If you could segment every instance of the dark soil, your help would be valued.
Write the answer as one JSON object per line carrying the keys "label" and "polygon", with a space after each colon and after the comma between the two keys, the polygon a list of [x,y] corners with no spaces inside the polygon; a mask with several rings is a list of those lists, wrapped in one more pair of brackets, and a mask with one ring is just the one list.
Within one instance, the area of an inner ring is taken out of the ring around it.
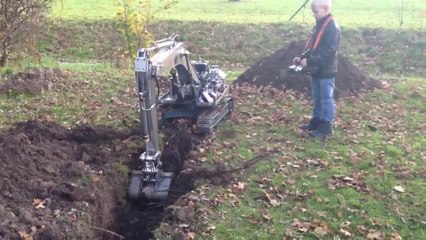
{"label": "dark soil", "polygon": [[44,123],[32,121],[20,123],[14,128],[0,134],[0,154],[1,158],[0,167],[0,186],[1,190],[0,201],[0,239],[20,239],[29,234],[35,239],[92,239],[103,234],[95,232],[92,227],[104,227],[109,225],[113,219],[111,209],[115,208],[117,192],[114,188],[117,172],[114,167],[121,157],[122,153],[114,152],[111,147],[111,140],[119,141],[128,138],[131,133],[121,133],[107,127],[97,127],[83,126],[72,129],[65,128],[55,123]]}
{"label": "dark soil", "polygon": [[[202,169],[191,172],[177,174],[167,200],[161,203],[137,203],[127,202],[126,197],[128,178],[128,169],[136,169],[141,167],[139,156],[144,150],[140,147],[142,141],[138,136],[138,130],[131,130],[127,132],[121,132],[106,126],[81,126],[69,129],[52,122],[27,121],[18,124],[13,128],[0,133],[0,189],[0,240],[27,239],[101,239],[149,239],[153,237],[151,231],[166,217],[170,216],[167,207],[173,204],[181,196],[192,189],[195,178],[220,178],[221,173],[229,182],[227,171],[211,173]],[[193,147],[195,137],[185,130],[169,130],[166,135],[162,159],[168,171],[179,173],[183,166],[186,158]]]}
{"label": "dark soil", "polygon": [[[166,201],[160,203],[126,202],[116,208],[115,213],[115,224],[112,228],[127,240],[141,240],[153,238],[152,230],[154,230],[167,214],[166,210],[168,206],[174,204],[179,197],[193,189],[194,179],[192,175],[179,174],[183,167],[186,159],[189,153],[192,149],[192,138],[190,133],[185,130],[179,130],[175,131],[170,129],[164,134],[167,136],[165,140],[165,145],[161,156],[161,160],[164,165],[164,171],[169,172],[174,172],[176,177],[172,183],[168,198]],[[134,154],[130,164],[132,169],[142,169],[142,163],[139,159],[139,154]]]}
{"label": "dark soil", "polygon": [[194,179],[192,175],[184,174],[179,174],[172,184],[168,199],[164,202],[158,203],[145,203],[125,202],[125,204],[116,208],[114,212],[116,217],[114,226],[112,226],[113,231],[118,233],[127,240],[142,240],[153,239],[153,235],[152,231],[162,222],[168,217],[170,213],[167,210],[169,206],[174,204],[181,196],[194,188]]}
{"label": "dark soil", "polygon": [[[83,125],[70,129],[53,122],[30,121],[19,123],[13,128],[0,132],[0,217],[0,240],[19,239],[116,239],[141,240],[154,238],[152,231],[165,219],[173,217],[173,213],[168,211],[182,195],[193,189],[195,179],[203,178],[208,179],[214,184],[227,184],[233,179],[231,173],[240,169],[228,171],[224,165],[218,163],[216,169],[210,170],[194,166],[188,166],[192,170],[181,173],[188,155],[195,145],[203,141],[203,137],[190,133],[193,122],[184,120],[170,123],[162,132],[165,137],[161,158],[165,172],[174,172],[176,177],[172,184],[168,200],[160,203],[140,203],[128,202],[126,198],[130,170],[143,168],[139,157],[143,150],[143,142],[139,136],[139,126],[124,132],[105,126],[97,126]],[[28,93],[27,90],[44,82],[44,78],[23,78],[16,77],[15,81],[29,81],[36,85],[14,85],[14,81],[6,81],[0,88],[1,93]],[[28,76],[24,73],[18,76]]]}
{"label": "dark soil", "polygon": [[[270,55],[260,60],[239,76],[236,83],[249,83],[254,84],[260,87],[270,85],[278,89],[293,90],[303,93],[310,93],[310,76],[306,73],[291,74],[287,71],[289,66],[294,64],[292,63],[293,58],[300,55],[303,51],[304,47],[304,42],[292,42],[285,48],[278,50]],[[335,97],[341,97],[350,94],[356,94],[365,89],[372,89],[380,87],[380,82],[369,77],[354,65],[345,57],[339,53],[338,58],[338,71],[336,77],[336,82]]]}

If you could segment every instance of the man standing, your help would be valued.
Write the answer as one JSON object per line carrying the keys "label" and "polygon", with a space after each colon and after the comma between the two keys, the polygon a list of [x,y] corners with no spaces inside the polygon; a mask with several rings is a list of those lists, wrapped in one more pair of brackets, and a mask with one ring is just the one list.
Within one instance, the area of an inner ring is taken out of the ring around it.
{"label": "man standing", "polygon": [[305,50],[301,57],[295,57],[293,61],[309,69],[312,77],[311,85],[313,102],[313,112],[312,117],[307,125],[302,126],[301,128],[308,131],[310,136],[324,138],[332,135],[332,124],[335,114],[335,109],[333,96],[335,84],[335,77],[337,70],[337,57],[340,41],[341,30],[339,26],[331,14],[332,5],[330,0],[313,0],[311,6],[312,12],[316,20],[316,24],[311,34],[306,43]]}

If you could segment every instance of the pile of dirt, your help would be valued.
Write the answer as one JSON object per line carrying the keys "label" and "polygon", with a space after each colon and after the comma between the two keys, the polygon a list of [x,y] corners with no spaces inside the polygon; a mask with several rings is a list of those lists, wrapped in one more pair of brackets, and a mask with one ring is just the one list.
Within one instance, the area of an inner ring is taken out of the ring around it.
{"label": "pile of dirt", "polygon": [[83,126],[71,130],[54,123],[44,123],[32,121],[19,123],[16,127],[0,133],[0,191],[0,239],[94,239],[98,234],[93,229],[97,226],[104,226],[113,219],[111,211],[115,206],[115,190],[112,183],[117,174],[113,166],[120,156],[114,152],[108,144],[102,144],[114,139],[118,140],[127,138],[130,134],[118,132],[110,128],[101,126],[97,127]]}
{"label": "pile of dirt", "polygon": [[[169,199],[161,204],[143,204],[127,202],[126,197],[129,173],[122,170],[141,168],[140,154],[145,150],[139,146],[144,142],[138,136],[138,128],[133,128],[125,133],[105,126],[91,126],[87,125],[69,129],[52,122],[27,121],[19,123],[15,127],[0,133],[0,188],[0,240],[23,239],[107,239],[150,239],[152,235],[151,231],[162,221],[167,207],[175,202],[179,197],[192,189],[193,177],[182,174],[174,181]],[[186,130],[166,132],[162,160],[167,171],[180,172],[188,154],[192,149],[192,136]]]}
{"label": "pile of dirt", "polygon": [[[270,85],[279,89],[289,89],[304,93],[310,93],[310,76],[305,73],[292,74],[288,73],[288,67],[294,63],[292,61],[295,56],[300,56],[304,48],[304,42],[300,41],[298,42],[292,42],[285,48],[278,50],[270,55],[260,60],[239,76],[236,83],[249,83],[254,84],[260,87]],[[348,94],[356,94],[365,89],[372,89],[380,87],[380,82],[370,78],[354,65],[345,57],[340,54],[338,56],[338,70],[335,83],[336,87],[335,96],[338,97],[344,96]]]}
{"label": "pile of dirt", "polygon": [[5,81],[0,84],[0,94],[21,94],[25,93],[34,94],[42,94],[46,91],[50,90],[54,87],[53,83],[59,79],[62,79],[68,77],[69,73],[65,71],[60,69],[42,68],[35,68],[19,72],[17,74],[6,76]]}

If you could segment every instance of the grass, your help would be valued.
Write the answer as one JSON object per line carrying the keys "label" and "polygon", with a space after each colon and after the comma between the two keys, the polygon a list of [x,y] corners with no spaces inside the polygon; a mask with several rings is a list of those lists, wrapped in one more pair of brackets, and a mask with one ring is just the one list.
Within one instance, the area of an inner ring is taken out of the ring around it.
{"label": "grass", "polygon": [[[407,1],[405,24],[400,29],[397,14],[399,1],[373,1],[359,0],[355,6],[348,1],[335,1],[335,13],[343,29],[342,50],[355,64],[371,75],[391,83],[388,88],[338,102],[338,116],[334,137],[326,142],[303,138],[296,129],[310,112],[309,101],[284,94],[273,100],[254,89],[246,91],[244,99],[236,99],[236,113],[241,119],[240,125],[228,120],[218,129],[211,147],[198,158],[206,160],[205,165],[213,166],[217,161],[223,161],[229,166],[235,166],[261,152],[270,151],[272,155],[237,176],[236,182],[223,186],[213,186],[207,182],[198,182],[198,189],[184,197],[196,204],[196,216],[189,226],[181,225],[186,232],[194,231],[197,239],[282,239],[286,237],[300,239],[332,239],[338,236],[345,238],[349,232],[354,239],[365,239],[370,236],[383,234],[388,238],[399,235],[404,239],[426,239],[425,212],[426,187],[425,182],[425,100],[424,21],[425,4],[421,1]],[[119,69],[114,66],[115,52],[122,42],[114,30],[112,18],[116,8],[113,1],[62,0],[63,6],[55,5],[48,31],[40,40],[41,63],[36,63],[30,58],[16,66],[9,66],[1,72],[9,72],[15,69],[39,66],[58,67],[69,71],[72,75],[56,82],[53,90],[41,95],[0,95],[0,127],[7,128],[17,122],[29,119],[52,120],[68,126],[84,123],[110,125],[121,129],[137,124],[137,100],[134,96],[134,78],[131,65],[126,69]],[[194,58],[202,57],[227,69],[229,78],[234,79],[248,66],[291,41],[303,39],[312,23],[309,11],[297,16],[292,24],[286,21],[303,1],[243,1],[235,4],[224,0],[206,3],[199,1],[182,0],[169,11],[161,13],[151,27],[156,38],[164,37],[173,32],[180,32],[188,42]],[[275,121],[273,115],[285,112],[286,122]],[[156,231],[159,239],[167,238],[161,228]],[[236,190],[235,186],[239,182],[244,184],[244,190]],[[394,186],[402,186],[406,192],[395,191]],[[199,11],[187,11],[189,5]],[[127,169],[119,167],[117,171],[124,173]],[[351,129],[342,128],[350,122]],[[375,127],[376,131],[371,131],[368,125]]]}
{"label": "grass", "polygon": [[[161,21],[152,24],[150,28],[156,39],[164,38],[175,32],[180,33],[188,43],[193,59],[201,58],[206,59],[212,64],[218,64],[227,71],[239,73],[263,57],[295,40],[303,40],[310,28],[306,25],[296,23],[284,24],[248,24],[228,23],[219,25],[215,22],[199,22]],[[342,53],[349,57],[358,66],[368,72],[372,76],[383,79],[399,77],[403,75],[424,76],[426,67],[421,51],[414,50],[423,48],[422,42],[426,35],[424,31],[401,29],[396,30],[359,28],[361,29],[343,29]],[[82,21],[52,21],[50,27],[50,33],[44,35],[40,41],[43,66],[60,66],[75,65],[84,68],[109,68],[114,67],[119,58],[117,52],[123,45],[122,38],[117,34],[112,20],[100,20],[89,23]],[[29,60],[21,63],[21,67],[28,67],[39,64]],[[392,49],[398,49],[398,54],[394,53]],[[131,69],[130,60],[127,68]],[[200,32],[199,29],[206,29]],[[229,76],[236,76],[236,73]],[[100,34],[102,38],[98,38]]]}
{"label": "grass", "polygon": [[[222,159],[231,165],[243,160],[237,156],[242,152],[252,152],[246,159],[254,155],[257,149],[275,148],[279,151],[273,158],[262,161],[253,168],[239,176],[237,180],[246,184],[243,192],[235,191],[232,186],[214,188],[205,196],[215,196],[197,205],[198,209],[211,208],[215,211],[207,218],[197,217],[192,224],[200,239],[281,239],[286,236],[310,239],[323,238],[314,230],[323,223],[329,227],[323,239],[331,239],[337,235],[344,236],[342,229],[348,232],[355,238],[366,238],[378,233],[388,237],[397,233],[405,239],[422,239],[425,235],[425,226],[423,220],[425,216],[424,205],[425,184],[420,175],[424,173],[424,152],[413,150],[407,151],[406,146],[419,144],[419,138],[423,138],[424,132],[412,132],[403,119],[398,124],[397,131],[390,134],[390,129],[384,126],[377,132],[371,132],[361,121],[348,133],[343,135],[346,141],[359,142],[355,144],[342,144],[342,138],[339,134],[327,142],[301,138],[296,133],[298,121],[285,125],[274,124],[279,136],[293,144],[287,145],[268,140],[272,136],[266,132],[272,127],[262,121],[252,122],[243,120],[239,125],[235,136],[229,139],[226,134],[226,126],[218,130],[215,141],[216,145],[210,151],[224,150],[222,143],[238,139],[239,143],[237,149],[226,149],[222,155],[230,157]],[[406,88],[417,86],[424,89],[425,84],[412,79],[397,83],[394,92],[378,91],[364,96],[363,101],[346,104],[341,111],[354,112],[361,106],[375,104],[377,100],[372,95],[379,93],[382,98],[403,94]],[[387,103],[384,109],[365,112],[361,117],[370,122],[379,115],[391,122],[396,120],[393,111],[389,111],[392,105],[416,107],[419,124],[425,110],[420,101],[406,105],[395,100]],[[262,112],[273,113],[275,108],[290,100],[283,96],[282,102],[265,109],[259,93],[249,92],[243,96],[248,96],[252,112],[264,116]],[[192,193],[188,197],[189,201],[193,201],[203,195],[205,191]],[[299,226],[295,218],[310,226],[306,230]],[[396,192],[394,187],[400,185],[405,187],[405,193]],[[337,176],[348,177],[348,180],[334,180]],[[279,206],[272,205],[271,199],[281,202]],[[213,225],[217,228],[208,231],[208,227]],[[246,138],[247,134],[257,136],[254,138]],[[399,171],[407,168],[405,175]],[[337,134],[343,130],[336,127]],[[305,106],[306,115],[310,106]],[[244,105],[237,101],[236,106]],[[219,206],[214,201],[220,201]],[[343,124],[350,119],[340,122]],[[403,166],[416,166],[410,168]]]}
{"label": "grass", "polygon": [[[202,21],[211,21],[233,23],[285,23],[302,4],[305,0],[287,2],[278,0],[267,0],[263,1],[247,0],[236,3],[225,0],[217,0],[206,2],[195,0],[180,0],[170,10],[157,10],[162,1],[154,1],[154,11],[158,11],[157,20]],[[340,22],[342,26],[361,27],[370,27],[399,28],[400,24],[400,17],[401,1],[393,1],[379,0],[373,1],[363,0],[359,0],[355,3],[351,1],[336,1],[334,4],[334,13],[336,17]],[[73,20],[78,19],[91,20],[96,19],[109,19],[113,18],[116,12],[118,1],[82,0],[64,0],[55,4],[52,15],[53,17]],[[426,13],[426,3],[422,1],[405,1],[404,18],[404,28],[410,28],[423,29],[425,26],[424,18]],[[313,23],[310,11],[309,4],[308,7],[295,17],[293,21]]]}

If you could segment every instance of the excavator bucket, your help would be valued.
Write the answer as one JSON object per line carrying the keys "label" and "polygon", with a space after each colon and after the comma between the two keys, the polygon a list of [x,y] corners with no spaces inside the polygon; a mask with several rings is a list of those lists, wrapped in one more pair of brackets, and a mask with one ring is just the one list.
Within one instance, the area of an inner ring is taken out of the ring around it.
{"label": "excavator bucket", "polygon": [[158,176],[155,182],[145,181],[143,179],[143,172],[141,171],[133,170],[131,176],[130,182],[128,190],[128,198],[135,201],[140,202],[151,202],[149,201],[156,202],[163,201],[167,199],[173,177],[173,173],[162,172],[157,175]]}

